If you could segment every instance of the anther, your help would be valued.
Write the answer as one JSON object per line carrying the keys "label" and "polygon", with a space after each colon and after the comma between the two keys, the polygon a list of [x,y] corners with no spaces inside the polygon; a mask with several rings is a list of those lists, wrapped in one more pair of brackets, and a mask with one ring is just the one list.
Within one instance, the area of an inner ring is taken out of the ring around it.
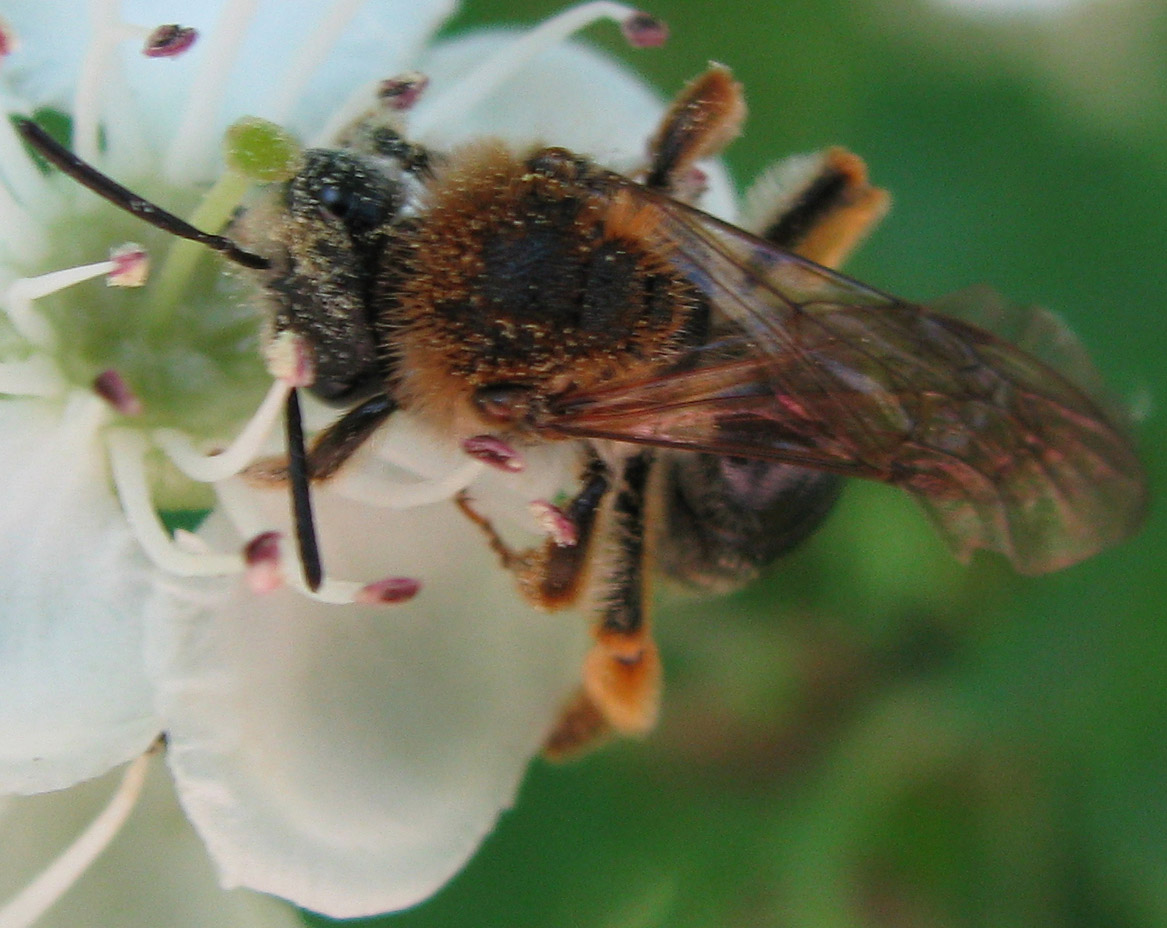
{"label": "anther", "polygon": [[403,112],[412,108],[416,103],[429,84],[429,77],[417,71],[409,71],[383,81],[378,87],[377,94],[379,100],[390,109]]}
{"label": "anther", "polygon": [[570,547],[578,544],[579,537],[577,525],[562,509],[545,500],[536,500],[530,504],[529,509],[539,525],[549,536],[558,547]]}
{"label": "anther", "polygon": [[479,435],[462,440],[462,448],[465,453],[477,460],[497,469],[510,473],[516,473],[524,470],[524,461],[518,452],[510,445],[498,438],[488,435]]}
{"label": "anther", "polygon": [[19,46],[18,38],[8,22],[0,16],[0,58],[6,57],[18,50]]}
{"label": "anther", "polygon": [[131,417],[141,415],[143,408],[142,403],[124,379],[116,370],[108,369],[97,375],[93,382],[93,390],[112,407],[115,411],[124,416]]}
{"label": "anther", "polygon": [[405,602],[416,596],[420,589],[421,585],[420,581],[412,578],[387,578],[364,585],[353,597],[353,602],[364,605],[374,605],[397,604]]}
{"label": "anther", "polygon": [[198,37],[197,29],[176,24],[166,24],[157,27],[151,31],[144,44],[142,51],[145,56],[155,58],[177,57],[187,51],[195,42]]}
{"label": "anther", "polygon": [[270,593],[280,588],[284,584],[280,566],[280,533],[273,531],[266,531],[256,536],[247,543],[243,550],[246,581],[249,589],[258,595]]}
{"label": "anther", "polygon": [[645,12],[639,11],[633,13],[621,22],[621,30],[626,40],[634,47],[639,48],[658,47],[664,44],[668,37],[668,28],[664,22]]}
{"label": "anther", "polygon": [[267,369],[276,378],[293,387],[306,387],[311,385],[315,378],[313,356],[307,340],[292,331],[285,330],[270,340],[264,349],[264,353]]}
{"label": "anther", "polygon": [[149,273],[149,257],[144,248],[136,243],[126,243],[111,250],[110,257],[113,267],[106,279],[107,286],[133,288],[144,286]]}

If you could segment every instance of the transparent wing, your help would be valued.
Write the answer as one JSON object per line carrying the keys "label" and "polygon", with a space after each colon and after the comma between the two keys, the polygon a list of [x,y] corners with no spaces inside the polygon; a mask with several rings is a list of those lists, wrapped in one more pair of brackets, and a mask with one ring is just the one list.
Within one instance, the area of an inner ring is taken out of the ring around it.
{"label": "transparent wing", "polygon": [[788,253],[712,217],[627,182],[616,195],[633,199],[664,253],[711,300],[724,337],[698,349],[670,374],[563,397],[539,424],[547,431],[789,462],[902,486],[920,500],[960,559],[979,548],[1000,552],[1023,573],[1040,573],[1070,565],[1122,540],[1137,528],[1147,504],[1143,471],[1128,437],[1099,404],[1045,363],[979,328],[892,297]]}

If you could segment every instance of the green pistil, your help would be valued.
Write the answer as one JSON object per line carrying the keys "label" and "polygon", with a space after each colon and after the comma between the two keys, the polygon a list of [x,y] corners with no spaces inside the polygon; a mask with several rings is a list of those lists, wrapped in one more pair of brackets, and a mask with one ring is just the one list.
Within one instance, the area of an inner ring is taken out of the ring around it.
{"label": "green pistil", "polygon": [[[214,233],[225,227],[252,183],[276,183],[288,180],[294,175],[302,161],[302,149],[293,136],[276,124],[254,117],[244,117],[229,127],[224,139],[224,152],[227,169],[209,191],[189,219],[193,226]],[[187,289],[206,248],[188,240],[175,238],[171,243],[154,287],[154,297],[147,325],[155,332],[165,327],[173,315]]]}
{"label": "green pistil", "polygon": [[[175,237],[170,244],[161,269],[153,285],[153,299],[149,302],[149,314],[143,321],[151,331],[159,331],[170,323],[176,309],[188,288],[199,262],[209,251],[204,245]],[[228,222],[252,183],[250,178],[229,169],[213,185],[190,217],[191,224],[203,230],[217,230],[223,228]]]}

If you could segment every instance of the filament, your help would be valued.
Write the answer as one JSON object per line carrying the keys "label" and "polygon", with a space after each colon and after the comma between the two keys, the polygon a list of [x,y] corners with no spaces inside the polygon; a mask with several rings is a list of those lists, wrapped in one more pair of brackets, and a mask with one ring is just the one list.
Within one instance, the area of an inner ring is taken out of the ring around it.
{"label": "filament", "polygon": [[147,442],[141,434],[123,429],[112,429],[106,435],[114,483],[129,526],[139,544],[153,563],[161,569],[181,576],[223,576],[244,572],[244,563],[241,554],[203,553],[192,552],[175,542],[161,521],[151,499],[145,465]]}
{"label": "filament", "polygon": [[20,278],[10,284],[5,295],[5,309],[13,325],[22,336],[36,346],[52,351],[56,344],[56,336],[48,322],[33,307],[34,301],[76,284],[109,274],[118,266],[112,261],[108,261],[58,270],[34,277]]}
{"label": "filament", "polygon": [[574,34],[600,20],[610,20],[622,23],[637,12],[634,8],[607,0],[598,0],[570,8],[546,20],[524,33],[458,80],[457,84],[431,100],[411,121],[411,135],[420,138],[431,128],[458,124],[468,112],[542,52],[564,41]]}
{"label": "filament", "polygon": [[0,928],[28,928],[42,916],[73,886],[120,831],[138,802],[153,753],[153,747],[129,764],[119,785],[107,805],[81,834],[47,867],[28,885],[0,909]]}
{"label": "filament", "polygon": [[0,363],[0,394],[30,397],[49,397],[61,395],[66,389],[67,383],[55,365],[44,354],[36,354],[24,360]]}
{"label": "filament", "polygon": [[258,5],[258,0],[234,0],[225,4],[213,33],[203,45],[200,65],[191,82],[191,88],[186,111],[164,159],[163,174],[168,181],[175,184],[187,182],[209,159],[219,139],[217,118],[224,98],[228,79]]}
{"label": "filament", "polygon": [[277,91],[270,106],[266,108],[267,118],[276,123],[286,122],[290,113],[307,85],[336,43],[354,16],[367,0],[335,0],[327,15],[314,28],[309,38],[301,47],[280,79],[274,82]]}
{"label": "filament", "polygon": [[112,50],[121,38],[118,0],[90,0],[90,23],[92,34],[81,67],[73,100],[73,147],[81,158],[92,163],[99,157],[99,128],[101,116],[103,90],[106,85]]}
{"label": "filament", "polygon": [[471,484],[484,469],[484,464],[469,458],[466,463],[461,465],[446,476],[434,479],[403,481],[393,479],[383,473],[374,473],[368,468],[352,468],[343,471],[331,481],[330,486],[339,494],[351,500],[389,509],[405,509],[448,500]]}
{"label": "filament", "polygon": [[[216,484],[215,488],[220,504],[219,508],[226,516],[240,537],[251,539],[270,529],[257,510],[250,496],[251,490],[242,481],[229,480]],[[295,570],[283,570],[285,583],[307,598],[326,604],[344,605],[353,603],[368,584],[333,579],[326,576],[318,589],[314,591],[307,588],[297,562]]]}
{"label": "filament", "polygon": [[238,474],[256,458],[283,410],[287,396],[291,388],[285,380],[276,379],[251,418],[228,447],[219,454],[207,455],[200,453],[185,434],[173,429],[160,429],[153,433],[154,440],[180,470],[189,477],[197,481],[209,483],[225,480]]}

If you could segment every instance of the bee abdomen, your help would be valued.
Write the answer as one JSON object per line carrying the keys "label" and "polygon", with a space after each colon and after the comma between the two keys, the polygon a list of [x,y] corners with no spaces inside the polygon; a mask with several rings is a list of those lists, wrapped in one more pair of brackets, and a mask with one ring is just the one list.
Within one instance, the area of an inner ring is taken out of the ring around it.
{"label": "bee abdomen", "polygon": [[704,454],[677,454],[665,461],[663,525],[657,548],[659,565],[667,574],[688,585],[705,590],[728,592],[756,578],[767,565],[805,540],[822,523],[841,493],[843,480],[836,475],[771,461]]}

